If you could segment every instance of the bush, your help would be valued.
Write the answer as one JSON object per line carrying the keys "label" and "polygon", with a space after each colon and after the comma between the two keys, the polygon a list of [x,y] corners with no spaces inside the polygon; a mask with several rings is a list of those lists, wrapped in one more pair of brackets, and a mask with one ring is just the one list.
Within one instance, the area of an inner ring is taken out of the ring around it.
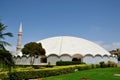
{"label": "bush", "polygon": [[101,68],[110,67],[117,67],[117,64],[116,63],[112,61],[108,61],[107,63],[101,62],[100,61],[100,66]]}
{"label": "bush", "polygon": [[107,64],[109,68],[110,67],[117,67],[117,64],[114,62],[110,61],[109,60]]}
{"label": "bush", "polygon": [[64,74],[70,73],[74,72],[74,68],[72,67],[67,68],[69,67],[65,68],[60,68],[56,69],[58,68],[55,68],[51,69],[53,68],[44,70],[37,69],[35,70],[31,70],[27,71],[29,70],[24,71],[20,71],[12,72],[7,75],[9,75],[9,79],[12,80],[17,80],[30,79],[41,78],[46,77],[59,75]]}
{"label": "bush", "polygon": [[76,65],[66,66],[62,66],[58,67],[60,66],[52,68],[38,69],[25,70],[21,71],[20,70],[13,72],[12,72],[8,74],[9,76],[9,80],[20,80],[27,79],[25,80],[30,79],[32,79],[41,78],[53,76],[60,75],[64,74],[71,73],[75,72],[75,70],[86,70],[91,69],[91,65],[87,65],[86,64],[82,65]]}
{"label": "bush", "polygon": [[5,78],[8,78],[7,72],[0,72],[0,79],[5,80],[7,79]]}
{"label": "bush", "polygon": [[100,64],[91,64],[91,68],[100,68]]}
{"label": "bush", "polygon": [[85,64],[85,63],[78,61],[57,61],[56,64],[57,66],[61,66],[72,65],[81,64]]}
{"label": "bush", "polygon": [[53,66],[53,64],[52,66],[50,62],[47,63],[49,64],[44,67],[52,68]]}
{"label": "bush", "polygon": [[78,71],[82,70],[86,70],[91,69],[91,65],[78,65],[74,67],[76,68],[75,69],[79,70]]}
{"label": "bush", "polygon": [[103,61],[99,63],[101,68],[105,68],[106,65],[105,65],[104,61]]}
{"label": "bush", "polygon": [[39,69],[41,67],[37,65],[33,65],[31,66],[35,69]]}

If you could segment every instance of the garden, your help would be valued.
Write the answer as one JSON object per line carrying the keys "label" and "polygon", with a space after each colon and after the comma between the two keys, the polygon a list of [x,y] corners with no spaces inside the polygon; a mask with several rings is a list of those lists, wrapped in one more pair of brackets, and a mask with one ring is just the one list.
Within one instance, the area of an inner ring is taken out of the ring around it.
{"label": "garden", "polygon": [[[2,71],[0,74],[0,79],[3,80],[24,80],[35,79],[40,80],[38,79],[47,80],[83,80],[81,79],[86,80],[102,80],[100,79],[105,80],[119,80],[120,77],[119,76],[115,76],[115,74],[120,74],[120,67],[119,69],[115,63],[110,61],[107,63],[101,62],[98,64],[94,64],[90,65],[83,63],[75,64],[75,62],[73,62],[73,66],[71,62],[65,62],[63,61],[64,62],[59,62],[59,66],[53,66],[49,65],[35,69],[35,65],[34,67],[32,66],[16,66],[12,68],[10,72],[8,71]],[[68,65],[68,63],[70,63],[70,65]],[[66,66],[65,63],[67,63],[67,64]]]}

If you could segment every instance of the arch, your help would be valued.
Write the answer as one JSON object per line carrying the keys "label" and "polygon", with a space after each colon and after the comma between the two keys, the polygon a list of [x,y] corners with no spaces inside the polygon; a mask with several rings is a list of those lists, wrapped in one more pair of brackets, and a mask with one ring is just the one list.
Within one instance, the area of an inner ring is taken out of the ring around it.
{"label": "arch", "polygon": [[109,56],[107,55],[103,55],[103,60],[106,64],[109,60]]}
{"label": "arch", "polygon": [[97,54],[93,57],[101,57],[101,58],[103,57],[99,54]]}
{"label": "arch", "polygon": [[91,55],[87,55],[83,57],[83,62],[85,62],[87,64],[94,64],[95,63],[94,58],[95,57]]}
{"label": "arch", "polygon": [[99,64],[99,62],[103,61],[103,57],[99,54],[98,54],[94,56],[94,62],[95,64]]}
{"label": "arch", "polygon": [[59,56],[55,54],[52,54],[47,57],[47,62],[51,64],[52,65],[56,65],[56,62],[59,61]]}
{"label": "arch", "polygon": [[72,61],[72,57],[68,54],[63,54],[60,56],[60,60],[65,61]]}
{"label": "arch", "polygon": [[63,54],[59,57],[63,56],[67,56],[72,57],[72,56],[66,53],[67,54]]}
{"label": "arch", "polygon": [[106,54],[102,56],[104,57],[108,57],[108,58],[110,57]]}
{"label": "arch", "polygon": [[74,54],[72,57],[72,61],[78,61],[82,62],[82,60],[83,56],[80,54]]}
{"label": "arch", "polygon": [[47,56],[47,58],[51,56],[55,56],[59,58],[60,57],[56,54],[51,54]]}
{"label": "arch", "polygon": [[93,58],[95,57],[91,54],[87,54],[83,57],[89,56],[93,57]]}

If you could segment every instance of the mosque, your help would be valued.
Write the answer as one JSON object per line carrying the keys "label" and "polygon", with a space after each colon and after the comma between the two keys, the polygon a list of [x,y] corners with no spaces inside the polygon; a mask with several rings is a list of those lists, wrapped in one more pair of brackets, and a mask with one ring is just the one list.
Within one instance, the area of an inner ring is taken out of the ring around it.
{"label": "mosque", "polygon": [[[103,48],[101,47],[97,44],[91,41],[81,38],[74,37],[70,36],[55,36],[57,37],[53,37],[45,39],[38,41],[36,42],[38,43],[42,43],[43,48],[46,50],[47,64],[48,62],[52,65],[56,65],[56,62],[59,61],[76,61],[85,62],[87,64],[97,64],[102,61],[106,62],[111,61],[116,62],[114,63],[118,63],[117,57],[115,56],[113,56],[107,51]],[[20,56],[22,57],[16,57],[15,60],[15,64],[18,65],[30,65],[30,57],[24,56]],[[18,34],[18,38],[16,50],[16,55],[18,55],[22,54],[21,52],[21,48],[22,32],[22,24],[20,24],[20,28]],[[45,63],[41,62],[41,56],[39,56],[39,57],[35,59],[34,64],[35,65],[41,65]]]}

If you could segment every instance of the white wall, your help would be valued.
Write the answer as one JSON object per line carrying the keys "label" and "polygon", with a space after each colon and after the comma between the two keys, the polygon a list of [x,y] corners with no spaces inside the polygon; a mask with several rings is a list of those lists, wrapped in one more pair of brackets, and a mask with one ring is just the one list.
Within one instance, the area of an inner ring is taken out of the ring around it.
{"label": "white wall", "polygon": [[52,56],[48,56],[47,61],[48,63],[49,61],[51,65],[56,65],[56,62],[60,60],[58,57],[58,56],[53,55],[55,56],[50,55]]}
{"label": "white wall", "polygon": [[61,56],[60,59],[60,60],[65,61],[72,61],[72,58],[70,56],[66,55],[65,56]]}
{"label": "white wall", "polygon": [[83,58],[83,62],[85,62],[87,64],[94,64],[94,60],[92,59],[95,59],[91,56],[84,56]]}

